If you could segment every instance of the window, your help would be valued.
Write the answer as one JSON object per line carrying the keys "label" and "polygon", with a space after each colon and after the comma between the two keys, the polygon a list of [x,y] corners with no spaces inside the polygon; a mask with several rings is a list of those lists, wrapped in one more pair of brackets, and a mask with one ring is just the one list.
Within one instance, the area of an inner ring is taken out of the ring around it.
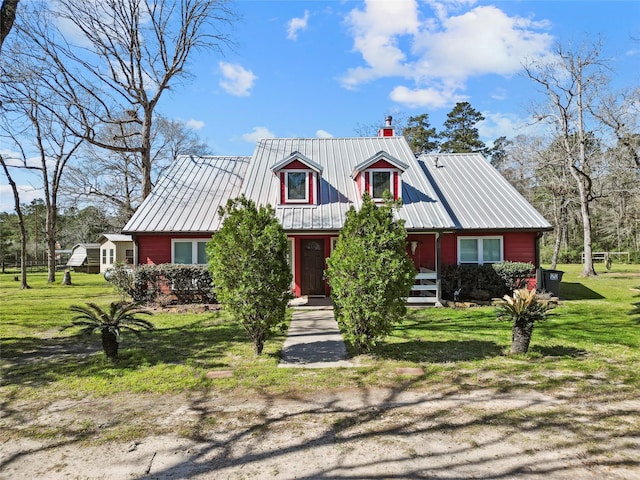
{"label": "window", "polygon": [[371,194],[372,198],[377,199],[382,199],[385,191],[389,191],[393,195],[392,185],[391,178],[391,172],[385,171],[371,171],[372,178],[371,185],[372,183]]}
{"label": "window", "polygon": [[458,237],[458,263],[468,263],[481,265],[487,263],[494,263],[503,261],[503,237]]}
{"label": "window", "polygon": [[207,264],[206,246],[208,242],[207,240],[185,240],[182,239],[178,240],[172,240],[172,263],[179,264]]}
{"label": "window", "polygon": [[106,249],[103,249],[102,252],[102,264],[105,265],[106,265],[107,261],[107,253]]}
{"label": "window", "polygon": [[128,264],[133,264],[134,262],[134,250],[132,249],[126,249],[125,252],[125,263]]}
{"label": "window", "polygon": [[308,172],[304,171],[288,171],[285,176],[286,188],[286,200],[289,202],[309,202],[308,195],[309,191],[308,184]]}
{"label": "window", "polygon": [[114,249],[110,249],[109,252],[109,264],[111,264],[111,266],[114,262]]}

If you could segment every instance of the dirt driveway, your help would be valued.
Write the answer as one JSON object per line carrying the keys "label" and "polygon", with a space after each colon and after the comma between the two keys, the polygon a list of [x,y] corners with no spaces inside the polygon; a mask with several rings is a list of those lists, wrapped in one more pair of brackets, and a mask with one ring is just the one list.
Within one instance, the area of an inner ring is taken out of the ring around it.
{"label": "dirt driveway", "polygon": [[19,399],[4,399],[1,420],[0,479],[412,479],[640,479],[640,400],[585,402],[566,391],[548,395],[528,391],[504,393],[487,390],[463,392],[451,386],[434,386],[428,390],[414,391],[409,382],[395,390],[362,388],[301,397],[292,395],[239,397],[230,393],[195,396],[142,396],[124,395],[109,400],[99,399],[68,400],[37,404]]}

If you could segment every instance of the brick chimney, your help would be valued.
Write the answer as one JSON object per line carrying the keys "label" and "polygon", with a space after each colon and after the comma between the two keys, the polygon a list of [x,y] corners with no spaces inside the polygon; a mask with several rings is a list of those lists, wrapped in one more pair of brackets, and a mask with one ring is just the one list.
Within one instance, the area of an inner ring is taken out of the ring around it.
{"label": "brick chimney", "polygon": [[388,115],[385,119],[385,123],[384,127],[380,128],[378,131],[378,137],[391,137],[395,136],[394,129],[392,125],[392,116]]}

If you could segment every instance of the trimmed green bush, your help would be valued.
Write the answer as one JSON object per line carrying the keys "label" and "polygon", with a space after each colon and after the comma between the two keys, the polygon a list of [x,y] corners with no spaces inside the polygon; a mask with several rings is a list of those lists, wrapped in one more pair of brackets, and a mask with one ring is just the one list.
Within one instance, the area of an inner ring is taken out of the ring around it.
{"label": "trimmed green bush", "polygon": [[415,268],[406,251],[406,232],[403,221],[394,219],[394,209],[400,205],[389,200],[378,207],[368,194],[364,194],[360,211],[351,207],[335,248],[327,262],[326,275],[332,290],[336,318],[346,339],[351,342],[358,353],[369,351],[376,342],[388,335],[406,314],[406,298],[415,279]]}
{"label": "trimmed green bush", "polygon": [[234,200],[229,200],[225,208],[221,207],[219,213],[224,219],[222,228],[214,234],[207,247],[210,271],[215,283],[220,302],[242,326],[253,343],[255,355],[261,354],[266,340],[270,337],[273,332],[284,327],[286,320],[286,309],[288,302],[292,296],[290,290],[292,277],[287,258],[288,246],[286,234],[275,215],[275,211],[270,205],[257,207],[253,201],[243,196]]}
{"label": "trimmed green bush", "polygon": [[125,266],[117,266],[107,278],[116,288],[122,296],[128,295],[136,302],[155,303],[168,298],[171,303],[181,304],[202,303],[216,303],[216,298],[213,288],[212,277],[206,265],[160,264],[156,265],[139,265],[133,270]]}
{"label": "trimmed green bush", "polygon": [[530,263],[505,261],[493,264],[479,265],[472,265],[466,264],[445,266],[442,270],[442,296],[446,299],[454,299],[454,293],[459,290],[460,299],[487,300],[494,298],[500,298],[520,288],[526,287],[526,280],[534,275],[534,266]]}

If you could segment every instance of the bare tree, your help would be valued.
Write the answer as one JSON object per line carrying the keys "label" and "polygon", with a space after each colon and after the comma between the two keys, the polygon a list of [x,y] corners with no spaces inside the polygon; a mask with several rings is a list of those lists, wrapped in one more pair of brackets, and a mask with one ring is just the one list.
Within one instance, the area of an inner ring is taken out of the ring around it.
{"label": "bare tree", "polygon": [[598,101],[597,95],[599,87],[607,82],[603,74],[606,64],[600,57],[600,48],[598,44],[573,50],[557,45],[555,51],[555,61],[545,63],[541,62],[526,64],[525,69],[527,76],[539,85],[548,97],[549,104],[537,113],[539,119],[551,121],[555,126],[562,145],[565,165],[572,177],[577,189],[583,227],[583,240],[584,260],[582,274],[586,276],[596,275],[592,258],[592,222],[590,208],[590,203],[593,199],[593,184],[591,159],[587,153],[588,132],[587,125],[587,117]]}
{"label": "bare tree", "polygon": [[[3,80],[0,84],[0,102],[3,107],[0,113],[0,138],[19,152],[18,158],[13,159],[12,164],[20,168],[38,172],[41,176],[46,210],[46,222],[45,226],[48,261],[48,282],[55,282],[55,252],[58,212],[58,196],[66,165],[75,154],[83,140],[73,134],[69,121],[59,122],[60,118],[69,117],[70,105],[49,87],[55,82],[57,74],[55,67],[47,63],[46,58],[41,52],[34,51],[28,37],[24,37],[24,29],[18,28],[16,39],[5,51],[5,60],[0,66],[0,75]],[[13,186],[17,212],[19,205],[17,190]],[[8,165],[3,160],[3,167],[10,178]],[[29,54],[25,54],[26,48],[30,49]],[[44,21],[44,17],[40,17],[39,21]]]}
{"label": "bare tree", "polygon": [[11,30],[15,20],[18,3],[19,0],[2,0],[2,4],[0,6],[0,51],[2,48],[2,46],[10,30]]}
{"label": "bare tree", "polygon": [[[69,167],[69,171],[64,184],[64,190],[69,197],[85,204],[88,198],[96,201],[103,209],[111,214],[115,229],[122,228],[142,201],[142,167],[141,154],[134,152],[117,152],[107,151],[87,144],[82,153],[83,161]],[[184,154],[205,155],[210,149],[185,123],[158,116],[154,122],[152,132],[152,183],[177,155]],[[124,124],[107,126],[99,135],[105,139],[124,136]]]}
{"label": "bare tree", "polygon": [[[32,41],[40,44],[60,70],[55,87],[63,91],[70,108],[69,117],[71,126],[77,123],[83,127],[72,131],[93,145],[115,152],[139,155],[142,174],[142,198],[148,196],[152,187],[152,139],[154,112],[162,96],[173,84],[187,76],[187,63],[193,52],[200,49],[219,50],[231,42],[223,30],[233,22],[234,16],[224,0],[107,0],[99,2],[92,0],[58,0],[53,17],[73,33],[57,31],[54,37],[32,28]],[[101,134],[108,128],[117,133],[109,139]]]}
{"label": "bare tree", "polygon": [[17,215],[20,234],[20,260],[21,264],[20,287],[22,289],[26,289],[30,288],[27,281],[27,237],[25,224],[20,202],[19,192],[16,184],[13,178],[3,155],[0,153],[0,163],[2,166],[6,177],[12,189],[14,200],[14,207]]}

